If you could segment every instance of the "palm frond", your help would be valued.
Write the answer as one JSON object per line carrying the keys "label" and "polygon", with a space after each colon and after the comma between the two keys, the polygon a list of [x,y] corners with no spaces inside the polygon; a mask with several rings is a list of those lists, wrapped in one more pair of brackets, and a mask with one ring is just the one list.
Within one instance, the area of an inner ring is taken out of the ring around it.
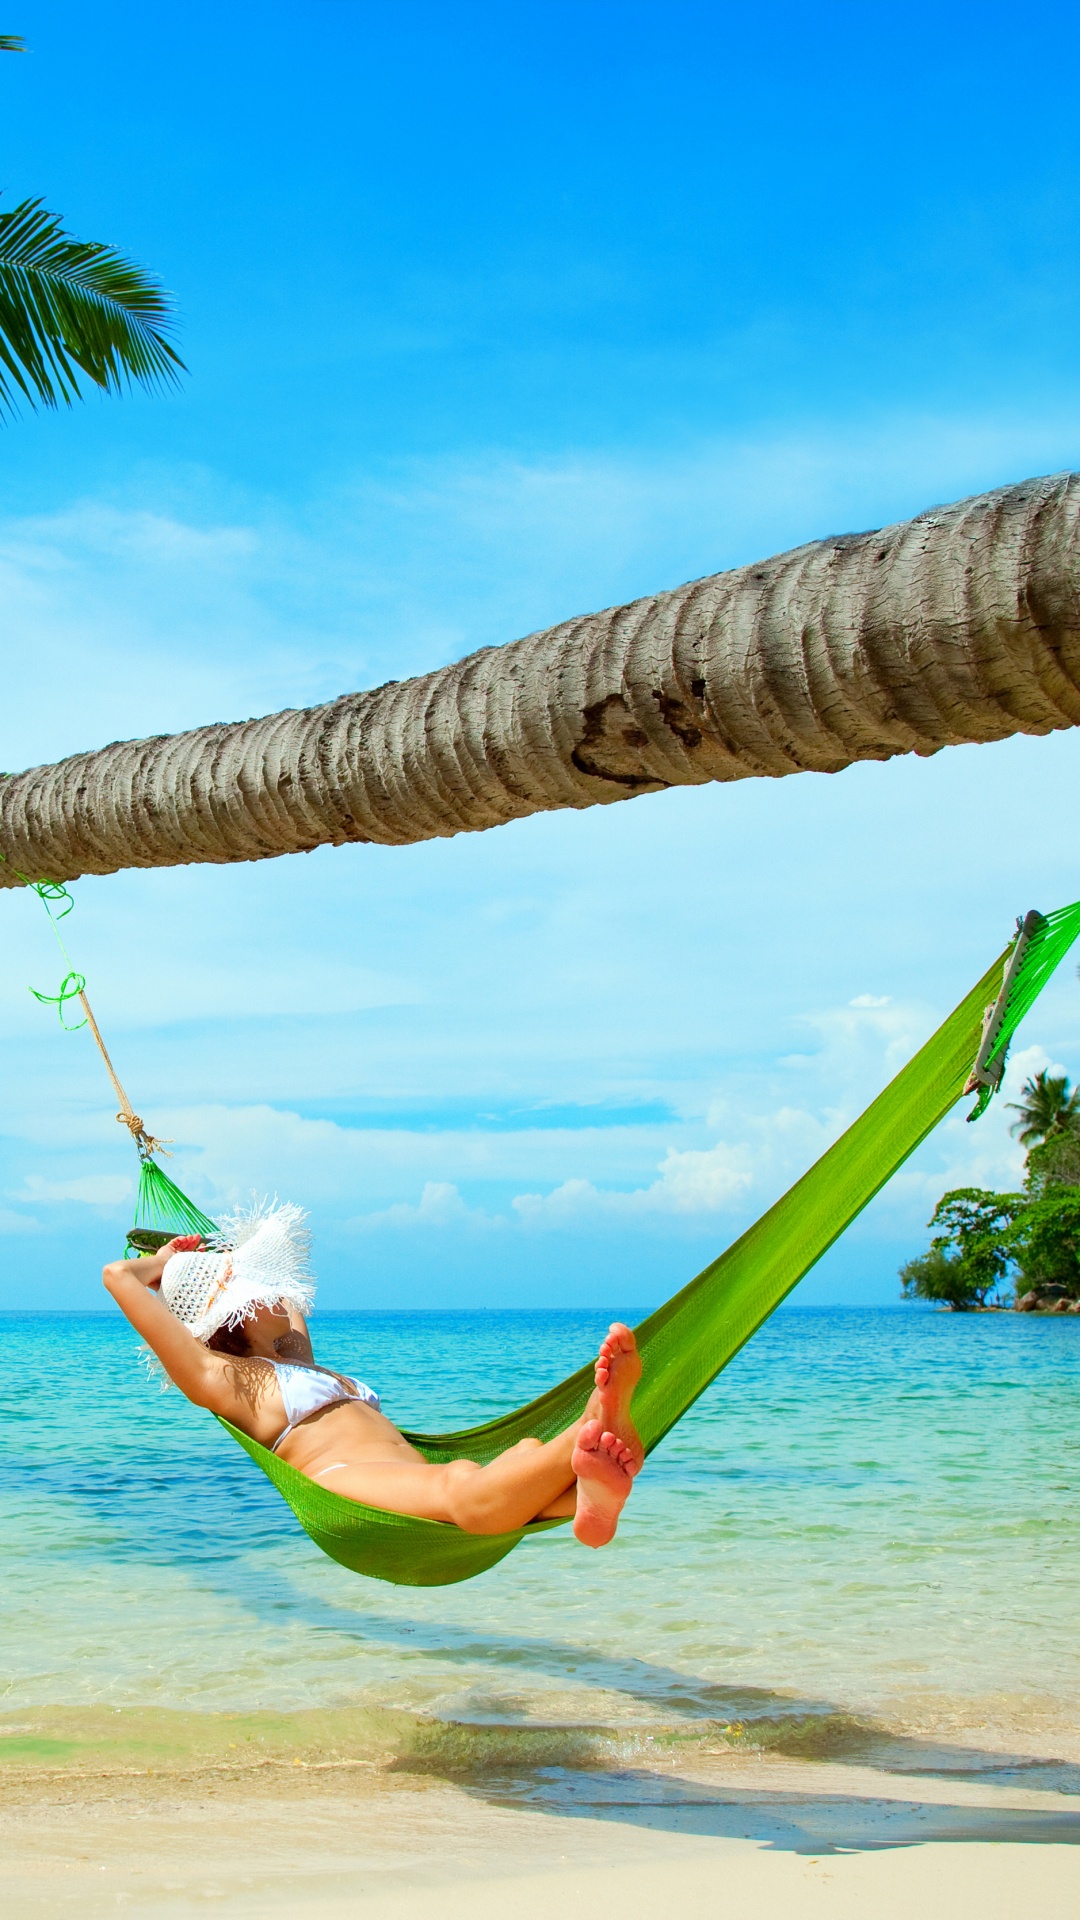
{"label": "palm frond", "polygon": [[23,52],[27,51],[25,40],[20,35],[0,34],[0,51]]}
{"label": "palm frond", "polygon": [[1080,1133],[1080,1087],[1072,1087],[1067,1075],[1053,1076],[1045,1069],[1028,1079],[1021,1088],[1021,1100],[1008,1106],[1020,1116],[1009,1130],[1024,1148],[1032,1148],[1057,1135]]}
{"label": "palm frond", "polygon": [[0,417],[17,413],[20,396],[31,406],[69,404],[81,396],[80,375],[105,391],[117,393],[135,381],[151,387],[175,385],[185,366],[167,337],[176,322],[173,298],[153,275],[106,244],[82,242],[63,231],[60,219],[45,210],[40,200],[27,200],[0,216]]}

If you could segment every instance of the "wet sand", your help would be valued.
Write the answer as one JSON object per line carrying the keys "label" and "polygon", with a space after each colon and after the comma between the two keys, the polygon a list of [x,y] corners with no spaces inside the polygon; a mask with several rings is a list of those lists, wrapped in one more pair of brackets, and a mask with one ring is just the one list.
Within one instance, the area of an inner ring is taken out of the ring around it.
{"label": "wet sand", "polygon": [[164,1769],[87,1751],[76,1764],[7,1764],[0,1779],[0,1854],[5,1910],[26,1920],[70,1915],[92,1920],[122,1914],[165,1920],[216,1912],[240,1920],[288,1914],[302,1920],[334,1920],[359,1913],[403,1920],[590,1919],[613,1908],[629,1920],[702,1920],[723,1914],[815,1920],[912,1920],[1008,1920],[1032,1910],[1043,1920],[1073,1920],[1080,1907],[1080,1802],[1075,1793],[1028,1783],[1022,1759],[1005,1782],[887,1771],[873,1766],[701,1752],[629,1766],[510,1768],[456,1777],[396,1759],[317,1758],[196,1756]]}

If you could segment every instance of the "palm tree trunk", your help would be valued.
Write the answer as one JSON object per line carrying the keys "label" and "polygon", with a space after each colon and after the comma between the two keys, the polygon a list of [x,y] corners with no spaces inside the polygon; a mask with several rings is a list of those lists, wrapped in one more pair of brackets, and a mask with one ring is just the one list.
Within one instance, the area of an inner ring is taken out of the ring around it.
{"label": "palm tree trunk", "polygon": [[1080,725],[1080,475],[1061,475],[1002,489],[877,532],[837,537],[560,626],[408,681],[342,697],[328,705],[87,752],[0,781],[0,851],[23,873],[62,880],[125,868],[256,859],[346,842],[404,843],[488,828],[538,811],[609,803],[672,786],[845,768],[850,763]]}

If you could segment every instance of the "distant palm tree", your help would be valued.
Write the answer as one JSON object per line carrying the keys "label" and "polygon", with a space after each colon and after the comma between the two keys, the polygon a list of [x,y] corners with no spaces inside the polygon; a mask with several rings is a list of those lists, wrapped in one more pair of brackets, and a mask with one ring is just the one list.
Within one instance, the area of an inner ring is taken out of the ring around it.
{"label": "distant palm tree", "polygon": [[1021,1091],[1021,1101],[1008,1104],[1020,1116],[1010,1129],[1025,1148],[1034,1147],[1056,1136],[1080,1131],[1080,1087],[1071,1088],[1067,1076],[1050,1076],[1045,1069],[1026,1081]]}
{"label": "distant palm tree", "polygon": [[[18,413],[19,402],[56,408],[81,397],[81,376],[107,392],[118,392],[133,381],[152,386],[175,384],[184,364],[167,337],[176,318],[173,298],[153,275],[106,244],[80,241],[63,231],[61,220],[45,210],[41,199],[30,199],[0,215],[0,418]],[[23,52],[26,46],[18,35],[0,35],[0,51]]]}

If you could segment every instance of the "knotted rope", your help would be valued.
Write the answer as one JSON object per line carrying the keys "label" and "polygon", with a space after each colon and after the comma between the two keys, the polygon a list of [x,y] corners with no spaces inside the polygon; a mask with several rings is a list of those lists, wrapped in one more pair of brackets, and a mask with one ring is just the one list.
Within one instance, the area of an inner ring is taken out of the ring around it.
{"label": "knotted rope", "polygon": [[85,992],[85,983],[78,990],[77,995],[86,1015],[84,1024],[88,1024],[101,1055],[122,1109],[115,1115],[118,1122],[127,1126],[141,1158],[145,1160],[155,1152],[169,1158],[168,1144],[151,1135],[145,1128],[142,1120],[135,1112],[123,1086],[117,1075]]}

